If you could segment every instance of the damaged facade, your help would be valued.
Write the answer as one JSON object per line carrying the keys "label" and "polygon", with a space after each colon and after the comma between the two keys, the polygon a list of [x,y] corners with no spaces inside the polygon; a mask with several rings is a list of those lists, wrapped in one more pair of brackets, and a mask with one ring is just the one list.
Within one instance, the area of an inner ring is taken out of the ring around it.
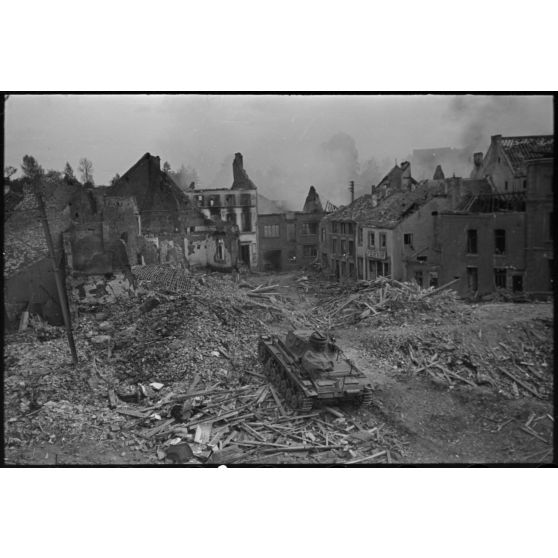
{"label": "damaged facade", "polygon": [[331,277],[339,280],[354,279],[372,280],[384,275],[402,281],[414,280],[423,287],[439,285],[442,264],[440,243],[442,238],[438,214],[455,207],[470,196],[491,192],[490,184],[485,180],[454,178],[444,179],[441,167],[435,169],[434,178],[417,183],[410,174],[410,166],[404,162],[397,173],[395,167],[379,185],[372,188],[371,194],[362,196],[349,205],[325,217],[320,226],[320,254],[322,266],[329,272]]}
{"label": "damaged facade", "polygon": [[504,137],[500,135],[492,135],[491,143],[485,156],[480,152],[473,155],[473,169],[471,173],[471,178],[480,178],[489,177],[496,191],[500,193],[517,192],[525,192],[527,188],[527,160],[553,156],[554,137],[550,135],[528,136],[514,136]]}
{"label": "damaged facade", "polygon": [[[220,257],[224,257],[228,268],[234,265],[242,264],[250,269],[256,269],[258,261],[257,238],[257,188],[248,176],[243,166],[243,159],[241,153],[236,153],[233,165],[233,183],[230,189],[193,189],[185,194],[189,202],[205,219],[208,224],[220,223],[221,238],[214,245],[206,246],[208,265],[215,267],[214,263],[221,263]],[[233,230],[237,238],[232,237]]]}
{"label": "damaged facade", "polygon": [[238,227],[233,223],[222,219],[215,213],[204,212],[202,207],[191,196],[184,193],[160,167],[160,158],[147,153],[132,167],[127,171],[111,189],[113,194],[120,196],[133,196],[137,202],[141,223],[142,234],[134,260],[134,264],[166,264],[184,268],[195,266],[224,270],[231,269],[237,262],[239,251],[238,245],[239,235]]}
{"label": "damaged facade", "polygon": [[66,282],[69,293],[70,309],[75,313],[79,304],[111,303],[124,296],[128,296],[134,292],[134,280],[131,270],[131,266],[137,256],[141,237],[141,221],[138,208],[134,197],[115,196],[111,188],[102,187],[96,188],[84,187],[68,202],[71,218],[71,225],[63,234],[64,251],[66,260]]}
{"label": "damaged facade", "polygon": [[294,212],[263,214],[258,215],[259,252],[260,270],[264,271],[268,270],[283,271],[294,269],[312,264],[317,259],[319,242],[318,234],[319,224],[325,214],[318,194],[315,188],[311,186],[301,212]]}

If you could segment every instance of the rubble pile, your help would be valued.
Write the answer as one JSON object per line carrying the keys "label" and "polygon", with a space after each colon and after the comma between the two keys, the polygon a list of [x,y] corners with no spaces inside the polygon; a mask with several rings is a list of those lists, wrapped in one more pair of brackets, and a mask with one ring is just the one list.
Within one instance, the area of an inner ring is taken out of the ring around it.
{"label": "rubble pile", "polygon": [[[259,334],[272,332],[271,325],[328,328],[350,325],[358,344],[358,325],[373,325],[374,335],[362,336],[362,358],[372,363],[388,363],[402,374],[423,375],[444,388],[461,386],[466,390],[485,386],[510,398],[526,395],[547,400],[552,395],[552,322],[543,320],[534,328],[514,322],[507,326],[485,328],[472,335],[466,310],[451,291],[428,289],[383,278],[350,286],[334,285],[328,289],[303,275],[288,286],[275,279],[257,285],[254,277],[237,285],[229,275],[201,274],[142,268],[138,281],[137,295],[110,305],[83,305],[73,328],[80,363],[77,369],[72,368],[64,328],[48,326],[31,315],[27,330],[5,336],[5,426],[6,456],[15,462],[24,450],[45,442],[79,445],[120,444],[139,454],[139,462],[180,463],[372,463],[398,461],[405,453],[405,446],[375,414],[361,409],[320,408],[303,415],[292,412],[265,378],[256,353]],[[453,329],[438,333],[420,320],[430,314],[455,317]]]}
{"label": "rubble pile", "polygon": [[372,340],[368,339],[362,351],[372,360],[385,359],[405,373],[413,375],[424,375],[440,386],[472,388],[487,387],[509,398],[516,398],[525,395],[548,401],[553,396],[553,333],[551,321],[539,319],[536,328],[525,324],[512,324],[505,327],[494,326],[490,331],[456,327],[452,330],[444,333],[416,328],[399,329],[396,334],[388,328],[377,331]]}
{"label": "rubble pile", "polygon": [[16,334],[8,340],[5,363],[7,371],[6,426],[7,455],[42,442],[84,445],[120,441],[134,451],[145,454],[147,461],[191,463],[298,462],[337,463],[384,462],[398,459],[404,452],[403,446],[386,426],[370,418],[330,408],[323,409],[301,416],[290,410],[266,381],[256,355],[258,337],[267,326],[257,317],[271,318],[266,302],[291,306],[292,302],[272,285],[241,289],[225,276],[191,275],[179,284],[172,275],[159,274],[155,288],[153,278],[139,281],[138,296],[106,306],[82,306],[73,330],[80,363],[77,371],[71,366],[63,328],[55,328],[58,337],[38,343],[36,330]]}
{"label": "rubble pile", "polygon": [[248,463],[292,462],[303,459],[307,462],[326,463],[347,462],[389,462],[403,455],[403,446],[385,426],[369,419],[361,420],[352,418],[337,409],[327,408],[303,415],[299,415],[285,407],[274,390],[258,372],[240,373],[208,382],[199,375],[194,376],[189,385],[185,382],[162,388],[156,394],[145,399],[142,405],[123,405],[117,395],[115,410],[132,424],[136,435],[142,437],[147,445],[156,451],[158,458],[183,463]]}
{"label": "rubble pile", "polygon": [[356,324],[373,325],[401,323],[408,319],[413,319],[419,314],[428,315],[430,320],[451,316],[465,322],[471,310],[458,300],[455,291],[449,290],[430,288],[424,289],[414,282],[400,282],[384,276],[372,281],[360,281],[351,285],[335,285],[329,289],[322,289],[318,303],[312,310],[310,324],[328,330]]}

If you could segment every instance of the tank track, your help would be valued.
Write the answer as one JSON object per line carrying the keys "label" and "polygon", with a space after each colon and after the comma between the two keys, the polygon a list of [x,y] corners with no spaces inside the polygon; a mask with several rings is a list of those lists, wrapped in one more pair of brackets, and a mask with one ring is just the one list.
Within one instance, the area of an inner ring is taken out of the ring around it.
{"label": "tank track", "polygon": [[258,348],[258,355],[263,365],[266,376],[283,398],[292,409],[302,413],[309,412],[312,408],[313,404],[313,400],[304,394],[299,387],[289,378],[283,372],[282,365],[276,357],[261,343]]}
{"label": "tank track", "polygon": [[365,388],[364,394],[361,396],[360,405],[363,406],[369,406],[372,404],[373,400],[373,396],[374,392],[371,388]]}

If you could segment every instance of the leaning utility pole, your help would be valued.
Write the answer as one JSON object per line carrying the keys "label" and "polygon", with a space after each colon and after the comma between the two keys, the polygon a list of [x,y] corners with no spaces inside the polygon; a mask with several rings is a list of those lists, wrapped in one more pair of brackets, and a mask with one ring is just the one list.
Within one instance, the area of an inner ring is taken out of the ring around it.
{"label": "leaning utility pole", "polygon": [[45,205],[40,188],[40,174],[33,178],[34,186],[34,192],[36,197],[47,244],[49,253],[51,260],[57,288],[60,305],[62,312],[67,334],[68,342],[70,349],[74,366],[78,365],[78,358],[73,336],[66,292],[61,268],[58,264],[47,218]]}

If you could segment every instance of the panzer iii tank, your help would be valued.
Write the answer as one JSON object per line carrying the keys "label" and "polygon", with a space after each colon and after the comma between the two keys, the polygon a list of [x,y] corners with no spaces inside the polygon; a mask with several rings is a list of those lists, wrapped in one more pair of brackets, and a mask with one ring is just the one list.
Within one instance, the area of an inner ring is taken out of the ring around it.
{"label": "panzer iii tank", "polygon": [[312,330],[293,330],[288,333],[284,342],[277,335],[261,335],[258,345],[258,356],[264,367],[267,378],[282,395],[291,408],[305,412],[322,403],[329,404],[336,403],[370,404],[372,397],[372,386],[367,378],[344,354],[331,336],[326,336]]}

